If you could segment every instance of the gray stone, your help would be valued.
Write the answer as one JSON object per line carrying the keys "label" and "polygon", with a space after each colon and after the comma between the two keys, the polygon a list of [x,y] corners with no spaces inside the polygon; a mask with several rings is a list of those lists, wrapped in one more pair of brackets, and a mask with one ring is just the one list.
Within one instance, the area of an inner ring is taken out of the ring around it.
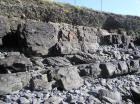
{"label": "gray stone", "polygon": [[93,55],[88,53],[81,52],[75,55],[72,55],[74,56],[69,58],[68,56],[69,61],[70,60],[72,64],[76,65],[83,64],[95,63],[96,61],[95,55],[94,57]]}
{"label": "gray stone", "polygon": [[0,84],[1,82],[0,87],[0,95],[11,94],[13,92],[21,90],[22,88],[28,85],[31,78],[31,75],[28,73],[21,73],[23,74],[19,73],[17,74],[1,74],[0,77]]}
{"label": "gray stone", "polygon": [[55,51],[59,54],[63,55],[72,54],[76,54],[80,52],[81,52],[81,47],[79,43],[77,42],[73,42],[71,43],[67,41],[63,41],[65,42],[60,42],[55,45]]}
{"label": "gray stone", "polygon": [[45,91],[53,89],[52,88],[52,84],[54,84],[54,82],[48,82],[47,74],[43,74],[43,75],[36,76],[36,78],[33,78],[30,82],[30,86],[32,90],[41,91]]}
{"label": "gray stone", "polygon": [[1,100],[0,99],[0,104],[5,104],[5,102]]}
{"label": "gray stone", "polygon": [[114,75],[116,68],[116,67],[113,63],[109,62],[105,63],[101,63],[100,65],[101,71],[101,75],[104,77],[112,77]]}
{"label": "gray stone", "polygon": [[24,72],[30,70],[32,67],[32,61],[31,63],[30,59],[26,58],[23,54],[19,55],[20,54],[11,55],[13,54],[12,52],[10,56],[9,54],[8,56],[3,59],[0,60],[0,64],[1,70],[0,68],[0,73],[8,73],[9,70],[11,73],[21,72]]}
{"label": "gray stone", "polygon": [[26,25],[22,27],[23,29],[22,28],[22,33],[20,35],[20,39],[18,40],[22,40],[20,42],[21,47],[23,47],[23,51],[29,55],[33,55],[40,56],[48,55],[49,53],[49,48],[51,48],[57,41],[57,35],[55,29],[52,24],[37,21],[29,20],[27,20],[25,24]]}
{"label": "gray stone", "polygon": [[53,96],[45,100],[44,104],[60,104],[63,99],[61,97],[57,96]]}
{"label": "gray stone", "polygon": [[130,63],[130,72],[137,72],[139,70],[140,66],[140,64],[139,66],[140,62],[138,58],[137,60],[131,60]]}
{"label": "gray stone", "polygon": [[30,104],[30,101],[24,97],[20,97],[19,101],[20,103],[21,104]]}
{"label": "gray stone", "polygon": [[66,90],[76,89],[82,86],[83,84],[83,79],[79,76],[77,67],[62,67],[64,68],[60,68],[57,73],[58,76],[60,76],[58,80],[59,88]]}
{"label": "gray stone", "polygon": [[71,66],[71,64],[69,60],[64,57],[49,57],[45,59],[44,58],[43,63],[48,66],[54,66],[52,67],[59,66],[59,67],[66,66]]}
{"label": "gray stone", "polygon": [[112,92],[108,90],[102,89],[100,89],[98,93],[99,93],[99,99],[103,101],[105,101],[112,104],[121,104],[122,103],[122,99],[121,94],[117,91]]}
{"label": "gray stone", "polygon": [[101,76],[101,70],[99,66],[99,63],[96,63],[92,64],[83,64],[78,66],[78,68],[80,72],[80,76],[86,76],[97,77]]}
{"label": "gray stone", "polygon": [[127,74],[128,72],[128,67],[125,61],[119,61],[118,63],[118,67],[121,72],[121,74]]}

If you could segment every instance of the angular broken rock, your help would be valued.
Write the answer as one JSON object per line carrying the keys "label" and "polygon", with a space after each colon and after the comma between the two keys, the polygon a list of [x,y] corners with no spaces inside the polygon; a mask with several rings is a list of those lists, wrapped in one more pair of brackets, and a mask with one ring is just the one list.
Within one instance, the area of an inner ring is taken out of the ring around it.
{"label": "angular broken rock", "polygon": [[125,61],[120,61],[119,60],[118,67],[121,72],[121,74],[127,74],[128,72],[128,67]]}
{"label": "angular broken rock", "polygon": [[69,60],[64,57],[49,57],[45,59],[44,58],[43,62],[45,65],[50,66],[55,66],[53,67],[58,66],[60,67],[65,66],[71,66],[71,64]]}
{"label": "angular broken rock", "polygon": [[78,66],[78,68],[80,72],[79,71],[80,75],[81,76],[86,76],[99,77],[101,76],[101,70],[99,66],[99,63],[96,63],[92,64],[83,64]]}
{"label": "angular broken rock", "polygon": [[4,74],[2,73],[9,73],[7,72],[13,73],[20,72],[24,72],[31,69],[32,67],[32,61],[31,63],[30,59],[26,58],[23,54],[19,55],[18,54],[16,55],[10,55],[6,57],[5,58],[0,60],[0,68],[1,66],[0,73]]}
{"label": "angular broken rock", "polygon": [[122,104],[122,98],[121,94],[117,91],[115,91],[113,92],[105,89],[101,89],[97,92],[99,93],[99,98],[103,103],[104,101],[112,104]]}
{"label": "angular broken rock", "polygon": [[72,56],[74,57],[68,57],[68,58],[71,62],[71,63],[75,65],[84,64],[95,63],[96,61],[96,59],[92,54],[80,52],[81,53],[79,53],[75,55]]}
{"label": "angular broken rock", "polygon": [[55,29],[51,24],[37,21],[29,20],[28,19],[23,27],[21,27],[21,33],[19,37],[20,45],[23,49],[21,50],[25,51],[23,52],[29,55],[33,55],[40,56],[48,55],[49,51],[49,47],[50,48],[54,45],[56,44],[57,40],[57,35]]}
{"label": "angular broken rock", "polygon": [[15,74],[17,73],[11,74],[0,74],[0,95],[10,94],[10,93],[20,90],[24,87],[28,85],[31,78],[31,77],[30,73],[29,73],[21,72],[23,73],[19,73]]}
{"label": "angular broken rock", "polygon": [[77,67],[62,67],[64,68],[60,68],[57,73],[58,76],[60,76],[58,79],[58,84],[59,88],[64,89],[62,90],[67,90],[76,89],[82,86],[83,84],[83,80],[79,75]]}
{"label": "angular broken rock", "polygon": [[74,42],[70,43],[69,41],[63,41],[65,42],[60,42],[55,45],[54,50],[54,51],[60,55],[66,55],[75,54],[81,52],[81,47],[79,43],[78,42]]}
{"label": "angular broken rock", "polygon": [[47,74],[43,74],[43,75],[36,76],[36,78],[31,79],[30,84],[31,89],[33,90],[40,91],[45,91],[53,89],[52,88],[52,86],[53,82],[48,82]]}
{"label": "angular broken rock", "polygon": [[130,65],[130,72],[137,72],[139,70],[140,66],[139,63],[140,65],[140,60],[138,59],[136,60],[131,60]]}
{"label": "angular broken rock", "polygon": [[100,65],[102,78],[103,77],[112,77],[114,75],[116,68],[116,67],[113,63],[109,62],[105,63],[101,63]]}

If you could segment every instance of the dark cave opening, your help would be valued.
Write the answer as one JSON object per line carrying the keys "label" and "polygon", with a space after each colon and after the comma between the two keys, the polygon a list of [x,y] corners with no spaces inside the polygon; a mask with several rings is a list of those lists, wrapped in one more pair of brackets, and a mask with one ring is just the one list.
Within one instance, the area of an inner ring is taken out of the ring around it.
{"label": "dark cave opening", "polygon": [[18,49],[20,47],[19,44],[19,39],[17,34],[13,32],[12,32],[10,33],[9,33],[5,36],[2,38],[3,46],[5,48],[9,48]]}

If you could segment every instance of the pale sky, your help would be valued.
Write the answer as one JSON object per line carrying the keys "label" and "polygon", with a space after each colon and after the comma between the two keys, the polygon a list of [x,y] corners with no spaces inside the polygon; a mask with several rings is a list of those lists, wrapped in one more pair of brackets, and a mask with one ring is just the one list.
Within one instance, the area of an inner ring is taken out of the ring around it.
{"label": "pale sky", "polygon": [[[102,0],[103,2],[103,11],[115,13],[120,14],[129,15],[133,15],[140,16],[140,0]],[[75,4],[75,1],[76,1],[76,5],[85,6],[83,7],[93,8],[95,10],[101,10],[101,6],[100,3],[101,5],[101,0],[60,0],[56,0],[56,1],[68,3]]]}

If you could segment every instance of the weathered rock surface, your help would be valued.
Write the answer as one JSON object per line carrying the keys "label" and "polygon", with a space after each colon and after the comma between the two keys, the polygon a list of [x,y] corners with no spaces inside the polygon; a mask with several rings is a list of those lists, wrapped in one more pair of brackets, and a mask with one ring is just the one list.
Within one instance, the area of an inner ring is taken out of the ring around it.
{"label": "weathered rock surface", "polygon": [[50,66],[57,67],[55,66],[61,67],[68,66],[72,66],[72,65],[69,60],[64,57],[49,57],[45,59],[44,58],[43,62],[45,65]]}
{"label": "weathered rock surface", "polygon": [[75,55],[69,56],[67,56],[67,57],[73,65],[85,64],[94,63],[97,61],[95,56],[91,54],[82,52],[76,54]]}
{"label": "weathered rock surface", "polygon": [[80,75],[81,76],[87,76],[96,77],[100,77],[101,75],[101,70],[99,66],[101,64],[97,63],[93,63],[95,64],[83,64],[78,66],[78,68],[80,72],[79,71]]}
{"label": "weathered rock surface", "polygon": [[139,88],[140,84],[139,80],[140,64],[140,48],[135,44],[139,45],[139,35],[140,17],[124,16],[107,13],[101,13],[85,8],[78,8],[67,4],[67,6],[55,3],[45,3],[41,0],[0,0],[0,7],[0,18],[0,103],[13,104],[47,104],[51,103],[56,104],[60,103],[65,104],[109,104],[107,103],[116,104],[133,104],[139,102],[139,97],[140,93]]}
{"label": "weathered rock surface", "polygon": [[63,67],[65,68],[60,68],[57,73],[57,75],[60,77],[56,80],[58,80],[59,88],[66,90],[76,89],[82,86],[83,84],[83,79],[79,76],[78,69],[75,67]]}
{"label": "weathered rock surface", "polygon": [[106,77],[110,77],[114,75],[116,68],[114,64],[110,62],[106,63],[104,63],[100,65],[101,70],[102,72],[101,71],[102,75],[102,76]]}
{"label": "weathered rock surface", "polygon": [[[62,6],[58,4],[49,3],[45,3],[38,1],[32,0],[30,1],[20,0],[20,2],[16,1],[18,0],[9,1],[11,2],[4,0],[6,1],[2,0],[4,1],[0,2],[0,15],[8,16],[11,17],[16,16],[14,17],[19,17],[27,19],[33,19],[45,21],[58,22],[64,22],[70,24],[95,27],[101,26],[106,29],[116,29],[123,28],[127,30],[135,30],[139,29],[140,24],[139,22],[140,18],[136,16],[125,16],[107,13],[102,13],[92,10],[84,8],[78,8],[71,5]],[[68,12],[65,11],[68,10]]]}
{"label": "weathered rock surface", "polygon": [[48,54],[50,52],[48,51],[56,42],[56,38],[57,36],[54,28],[51,24],[42,22],[35,21],[31,20],[27,20],[24,26],[20,36],[21,40],[22,40],[20,44],[24,48],[23,51],[29,55],[38,55],[43,56]]}
{"label": "weathered rock surface", "polygon": [[28,85],[31,78],[31,75],[27,73],[19,73],[17,74],[10,74],[12,75],[6,74],[1,74],[0,77],[0,95],[11,94],[13,92],[21,90],[22,88]]}
{"label": "weathered rock surface", "polygon": [[55,82],[48,82],[47,74],[42,74],[44,75],[36,76],[36,77],[31,79],[30,83],[30,87],[32,90],[41,91],[46,91],[51,90],[54,83]]}
{"label": "weathered rock surface", "polygon": [[[103,103],[104,101],[112,104],[121,104],[122,103],[122,97],[119,92],[116,91],[116,92],[112,92],[108,90],[104,90],[104,89],[99,90],[99,98],[102,100]],[[103,101],[103,100],[105,100]]]}
{"label": "weathered rock surface", "polygon": [[18,53],[10,52],[12,53],[8,53],[10,54],[8,55],[3,59],[0,60],[0,66],[1,70],[0,68],[0,73],[3,73],[1,74],[5,73],[9,73],[24,72],[32,69],[32,61],[31,63],[30,59],[26,58],[22,53],[20,56],[20,52],[18,55]]}

